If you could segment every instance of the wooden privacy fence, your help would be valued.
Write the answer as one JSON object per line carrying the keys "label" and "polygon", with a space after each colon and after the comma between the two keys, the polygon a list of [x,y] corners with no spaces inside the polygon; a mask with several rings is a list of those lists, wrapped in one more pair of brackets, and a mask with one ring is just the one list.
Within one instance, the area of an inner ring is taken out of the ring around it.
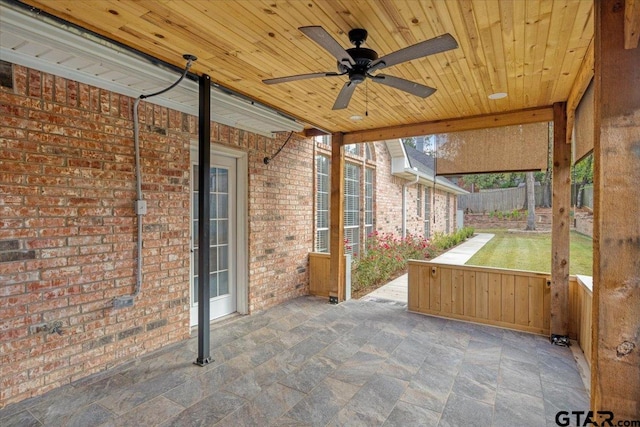
{"label": "wooden privacy fence", "polygon": [[576,339],[584,354],[588,364],[591,366],[591,352],[592,312],[592,278],[588,276],[571,276],[569,284],[569,297],[570,313],[569,334],[572,339]]}
{"label": "wooden privacy fence", "polygon": [[[309,276],[310,294],[316,296],[328,297],[331,290],[329,285],[330,277],[330,254],[313,252],[314,253],[309,253]],[[346,298],[350,300],[351,286],[351,255],[345,255],[345,280]]]}
{"label": "wooden privacy fence", "polygon": [[[458,209],[475,213],[491,212],[496,211],[504,212],[522,209],[526,198],[526,191],[525,187],[519,187],[515,188],[509,188],[492,190],[466,194],[457,196]],[[542,197],[543,189],[540,185],[535,187],[536,206],[540,206],[542,202]]]}
{"label": "wooden privacy fence", "polygon": [[426,261],[412,261],[408,262],[408,310],[415,312],[492,325],[545,335],[549,335],[550,327],[550,275],[543,273],[480,267],[439,264]]}

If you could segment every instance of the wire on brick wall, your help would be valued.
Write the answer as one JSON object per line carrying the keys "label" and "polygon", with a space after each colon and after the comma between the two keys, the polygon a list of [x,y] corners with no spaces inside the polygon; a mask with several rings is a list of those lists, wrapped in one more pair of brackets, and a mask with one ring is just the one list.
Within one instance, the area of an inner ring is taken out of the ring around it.
{"label": "wire on brick wall", "polygon": [[269,157],[264,157],[263,161],[265,165],[268,165],[270,162],[272,160],[277,156],[290,140],[294,132],[292,131],[291,131],[288,137],[282,145],[276,152],[273,156]]}
{"label": "wire on brick wall", "polygon": [[193,62],[197,60],[196,56],[190,54],[186,54],[182,56],[187,62],[184,70],[178,80],[168,87],[162,90],[146,95],[142,94],[135,100],[133,108],[134,140],[135,163],[136,177],[136,193],[135,212],[137,216],[137,254],[136,277],[135,288],[133,294],[116,298],[114,301],[114,307],[125,307],[133,304],[133,298],[139,295],[142,285],[142,254],[143,238],[142,233],[143,223],[142,219],[147,210],[142,191],[142,179],[140,155],[139,132],[139,116],[138,109],[140,102],[144,99],[156,96],[164,93],[176,87],[185,77],[191,67]]}

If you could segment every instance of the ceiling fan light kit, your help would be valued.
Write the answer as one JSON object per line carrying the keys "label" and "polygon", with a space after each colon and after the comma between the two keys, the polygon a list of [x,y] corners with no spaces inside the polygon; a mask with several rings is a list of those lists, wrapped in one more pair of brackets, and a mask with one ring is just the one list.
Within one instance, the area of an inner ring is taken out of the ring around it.
{"label": "ceiling fan light kit", "polygon": [[337,97],[332,109],[337,110],[347,108],[356,86],[369,78],[374,82],[398,89],[419,97],[425,98],[433,94],[437,89],[397,77],[383,74],[372,74],[378,70],[405,62],[453,49],[458,47],[456,40],[448,33],[404,48],[380,57],[376,51],[361,46],[366,42],[368,34],[365,29],[356,28],[349,31],[349,38],[354,47],[345,50],[322,26],[308,26],[298,28],[304,34],[330,53],[336,58],[338,72],[320,72],[268,79],[262,81],[266,84],[277,84],[300,80],[324,77],[333,77],[347,75],[349,79],[343,86]]}

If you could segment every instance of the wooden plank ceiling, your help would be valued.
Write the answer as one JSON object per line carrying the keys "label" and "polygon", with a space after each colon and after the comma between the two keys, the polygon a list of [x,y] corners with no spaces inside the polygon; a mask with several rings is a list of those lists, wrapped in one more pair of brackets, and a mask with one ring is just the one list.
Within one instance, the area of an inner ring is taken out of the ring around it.
{"label": "wooden plank ceiling", "polygon": [[[481,0],[477,1],[409,0],[215,0],[24,0],[30,5],[180,67],[184,65],[182,54],[191,53],[199,57],[191,71],[209,74],[213,81],[293,116],[313,127],[332,132],[353,132],[439,120],[499,113],[549,105],[567,100],[593,36],[593,2],[586,0]],[[271,85],[262,84],[262,79],[314,72],[336,71],[336,59],[297,29],[302,26],[321,25],[345,48],[351,47],[347,34],[352,28],[364,28],[370,33],[365,46],[377,51],[379,56],[448,32],[458,41],[460,48],[386,68],[384,73],[437,88],[436,94],[424,99],[370,81],[357,87],[349,107],[333,112],[332,105],[347,77],[322,78]],[[492,101],[487,95],[504,91],[508,97]],[[363,116],[362,120],[353,120],[351,116]]]}

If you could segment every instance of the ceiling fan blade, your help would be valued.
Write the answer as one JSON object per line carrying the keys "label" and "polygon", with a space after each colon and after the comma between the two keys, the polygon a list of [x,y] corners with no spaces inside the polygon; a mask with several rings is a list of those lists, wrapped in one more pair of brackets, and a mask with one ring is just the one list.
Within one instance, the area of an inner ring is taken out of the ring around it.
{"label": "ceiling fan blade", "polygon": [[348,105],[355,89],[355,87],[358,85],[350,81],[347,81],[342,88],[332,108],[334,110],[345,109]]}
{"label": "ceiling fan blade", "polygon": [[276,78],[266,79],[261,82],[268,84],[275,84],[314,78],[325,77],[339,76],[344,74],[332,72],[320,72],[318,73],[313,73],[296,75]]}
{"label": "ceiling fan blade", "polygon": [[355,61],[347,51],[321,26],[309,26],[305,27],[301,27],[298,29],[334,56],[338,61],[340,63],[351,68],[351,66],[355,65]]}
{"label": "ceiling fan blade", "polygon": [[388,54],[371,63],[368,72],[370,72],[419,58],[442,52],[459,47],[457,41],[448,33],[416,44],[415,44]]}
{"label": "ceiling fan blade", "polygon": [[425,98],[433,94],[437,89],[414,82],[393,76],[379,74],[375,76],[370,76],[374,82],[389,86],[406,92],[422,98]]}

